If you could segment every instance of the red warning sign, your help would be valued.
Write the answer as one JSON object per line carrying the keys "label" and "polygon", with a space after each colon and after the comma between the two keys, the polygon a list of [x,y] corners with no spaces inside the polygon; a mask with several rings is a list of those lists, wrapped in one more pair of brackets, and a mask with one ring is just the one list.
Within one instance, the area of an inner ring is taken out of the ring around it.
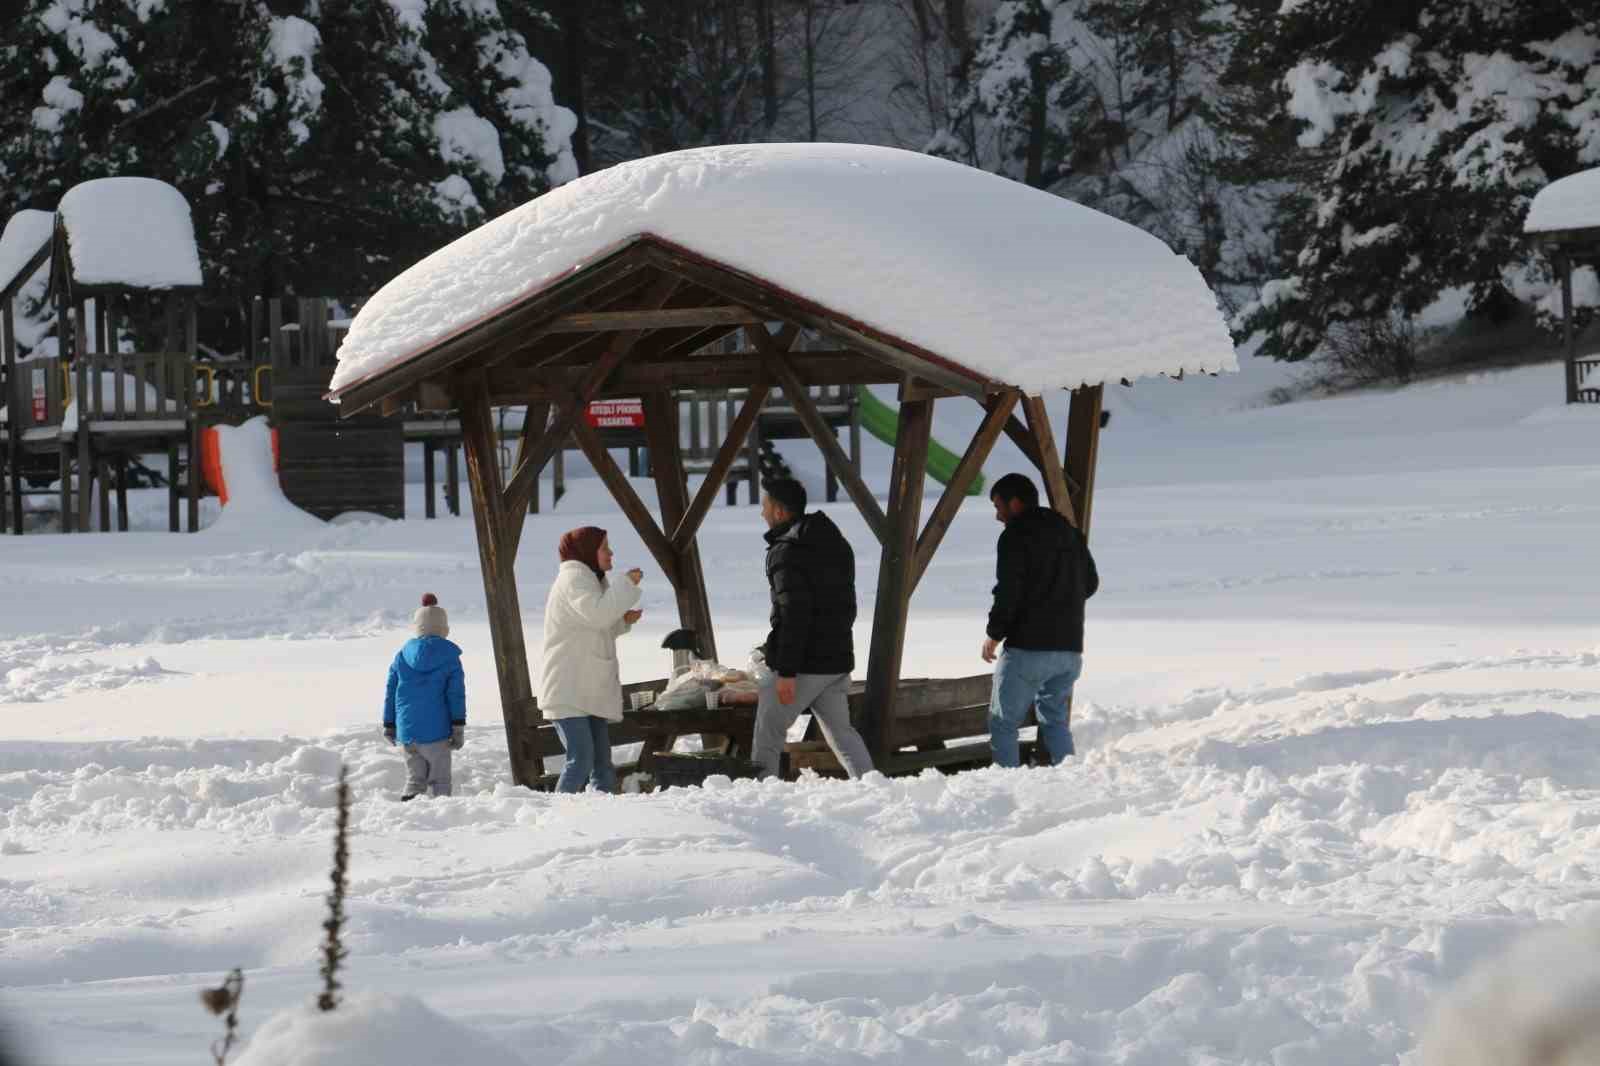
{"label": "red warning sign", "polygon": [[641,399],[622,399],[620,400],[594,401],[589,404],[586,411],[586,421],[592,427],[598,429],[635,429],[644,427],[644,415]]}

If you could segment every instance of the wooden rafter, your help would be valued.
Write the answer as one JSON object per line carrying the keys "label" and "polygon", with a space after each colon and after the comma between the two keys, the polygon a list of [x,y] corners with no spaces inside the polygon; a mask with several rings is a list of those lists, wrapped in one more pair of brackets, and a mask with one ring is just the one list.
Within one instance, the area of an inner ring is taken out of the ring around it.
{"label": "wooden rafter", "polygon": [[665,308],[655,310],[627,310],[583,312],[559,316],[547,328],[550,333],[586,333],[730,325],[735,326],[761,323],[762,319],[747,309],[739,306],[717,306],[719,307]]}
{"label": "wooden rafter", "polygon": [[670,582],[676,586],[679,579],[678,559],[674,548],[626,476],[617,465],[593,428],[581,419],[573,426],[573,434],[579,446],[630,522]]}
{"label": "wooden rafter", "polygon": [[437,377],[470,357],[486,366],[527,346],[530,330],[537,330],[540,323],[630,276],[649,269],[652,264],[630,249],[622,249],[604,261],[569,276],[515,306],[496,313],[431,347],[425,354],[402,363],[391,370],[353,383],[339,391],[341,417],[350,417],[378,403],[384,395],[412,388],[425,379]]}
{"label": "wooden rafter", "polygon": [[[638,396],[657,389],[695,388],[712,389],[781,384],[764,359],[754,352],[733,353],[660,363],[641,362],[636,352],[592,397]],[[894,384],[899,373],[853,351],[790,352],[785,359],[804,385]],[[576,388],[586,368],[572,367],[551,367],[538,371],[501,368],[489,373],[489,387],[497,403],[520,403],[533,399],[557,402]]]}
{"label": "wooden rafter", "polygon": [[1050,423],[1044,398],[1040,396],[1024,396],[1021,402],[1031,433],[1039,454],[1041,475],[1044,481],[1049,505],[1076,525],[1077,521],[1063,466]]}
{"label": "wooden rafter", "polygon": [[847,346],[894,366],[906,373],[963,394],[980,398],[989,386],[987,382],[951,366],[947,361],[898,347],[843,321],[828,316],[819,308],[803,306],[755,280],[706,262],[684,251],[658,242],[642,243],[641,254],[665,271],[677,274],[720,294],[731,302],[751,308],[770,321],[789,321],[810,328]]}
{"label": "wooden rafter", "polygon": [[867,524],[881,544],[885,539],[887,524],[883,510],[852,464],[829,426],[817,410],[806,387],[777,339],[761,328],[748,331],[754,343],[800,420],[821,450],[827,464],[854,501]]}
{"label": "wooden rafter", "polygon": [[986,414],[917,540],[910,581],[912,591],[917,586],[946,534],[970,487],[976,479],[1019,399],[1018,392],[1013,391],[992,396],[985,404]]}
{"label": "wooden rafter", "polygon": [[[523,459],[506,488],[506,509],[514,514],[525,510],[532,493],[533,484],[544,464],[571,433],[587,405],[614,370],[620,365],[643,334],[640,329],[614,333],[606,353],[585,371],[569,403],[564,403],[547,433]],[[667,301],[679,284],[678,279],[670,276],[659,280],[650,289],[643,302],[652,307],[659,307]]]}
{"label": "wooden rafter", "polygon": [[721,489],[733,465],[742,450],[770,390],[766,384],[758,384],[751,388],[704,480],[688,509],[672,533],[670,540],[673,548],[681,553],[692,542]]}

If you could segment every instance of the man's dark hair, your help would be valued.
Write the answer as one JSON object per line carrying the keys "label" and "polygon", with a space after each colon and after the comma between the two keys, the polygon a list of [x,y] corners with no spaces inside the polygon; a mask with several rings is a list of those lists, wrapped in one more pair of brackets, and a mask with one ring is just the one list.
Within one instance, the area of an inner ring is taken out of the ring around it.
{"label": "man's dark hair", "polygon": [[799,481],[792,478],[773,478],[764,482],[763,489],[777,503],[791,514],[798,517],[804,515],[807,502],[807,494],[805,488]]}
{"label": "man's dark hair", "polygon": [[1039,503],[1038,489],[1030,478],[1020,473],[1009,473],[998,479],[991,488],[990,497],[1008,503],[1013,500],[1021,500],[1026,507],[1036,507]]}

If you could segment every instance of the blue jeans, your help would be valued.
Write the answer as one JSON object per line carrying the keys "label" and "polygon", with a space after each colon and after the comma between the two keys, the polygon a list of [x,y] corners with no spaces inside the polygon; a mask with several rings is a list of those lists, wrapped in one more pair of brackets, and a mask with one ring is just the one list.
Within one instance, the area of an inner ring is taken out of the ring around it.
{"label": "blue jeans", "polygon": [[1024,650],[1007,647],[1001,653],[994,673],[989,719],[993,763],[1003,767],[1017,767],[1019,763],[1018,731],[1031,707],[1035,707],[1039,736],[1050,755],[1052,766],[1075,753],[1070,727],[1070,700],[1074,685],[1082,671],[1082,654],[1077,652]]}
{"label": "blue jeans", "polygon": [[607,792],[615,791],[615,775],[607,720],[596,716],[557,718],[553,723],[566,755],[564,766],[557,783],[557,792],[581,793],[591,781],[597,790]]}

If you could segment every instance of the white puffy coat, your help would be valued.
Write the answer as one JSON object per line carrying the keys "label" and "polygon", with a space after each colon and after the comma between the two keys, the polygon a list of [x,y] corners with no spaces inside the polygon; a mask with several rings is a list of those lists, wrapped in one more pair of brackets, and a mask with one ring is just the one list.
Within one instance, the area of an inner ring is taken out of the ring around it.
{"label": "white puffy coat", "polygon": [[548,596],[544,618],[544,649],[538,696],[539,707],[546,721],[590,715],[616,722],[622,719],[622,697],[615,641],[631,628],[622,617],[640,601],[641,590],[625,577],[603,583],[584,562],[563,561]]}

